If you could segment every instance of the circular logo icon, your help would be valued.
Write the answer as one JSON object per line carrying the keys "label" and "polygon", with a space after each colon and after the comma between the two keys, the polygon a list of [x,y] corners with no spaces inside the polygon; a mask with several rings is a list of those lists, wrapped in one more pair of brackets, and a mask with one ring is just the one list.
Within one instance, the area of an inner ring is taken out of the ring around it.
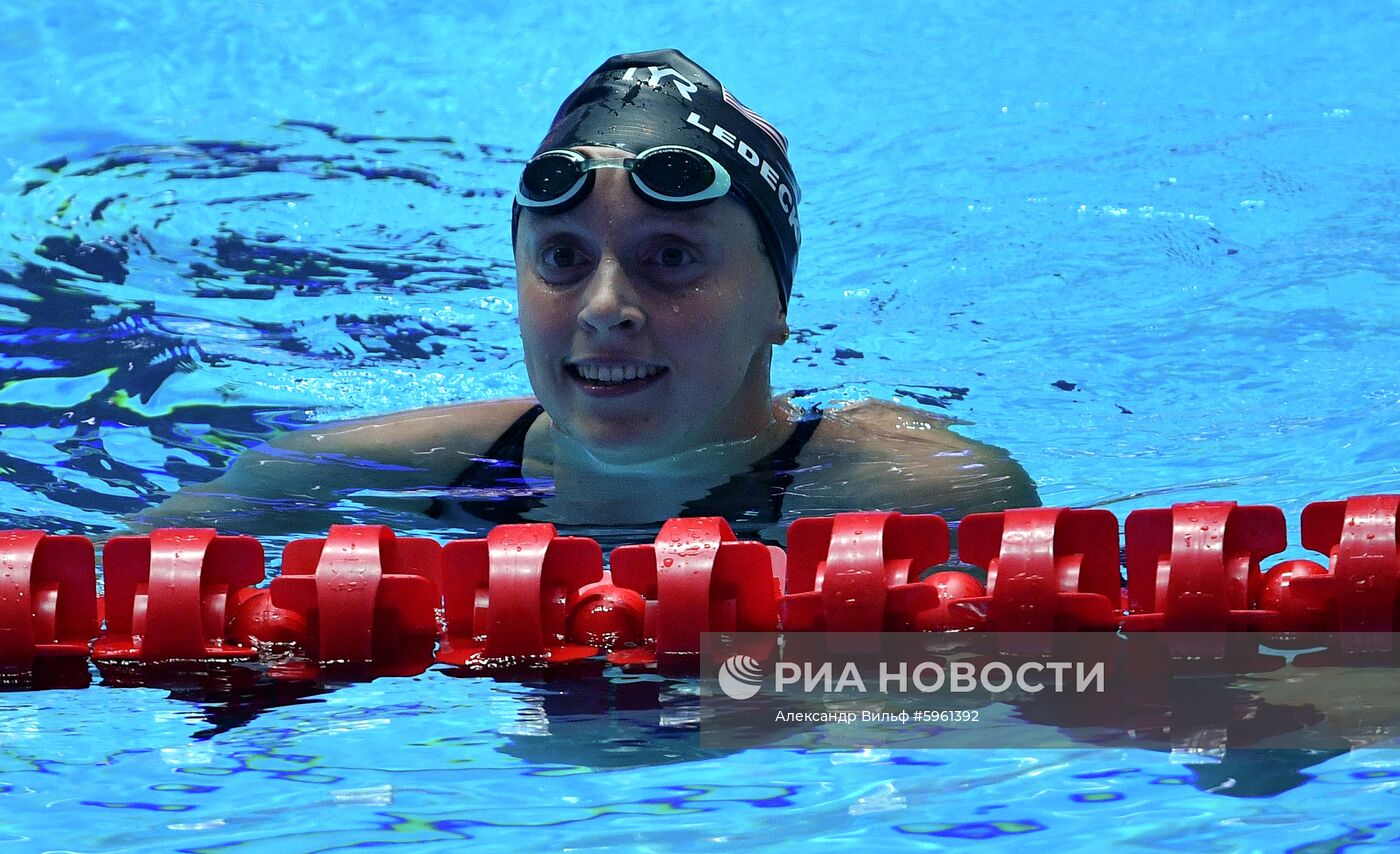
{"label": "circular logo icon", "polygon": [[721,690],[729,697],[736,700],[745,700],[757,695],[762,681],[762,669],[756,660],[747,655],[737,654],[728,658],[720,667],[718,673],[718,680]]}

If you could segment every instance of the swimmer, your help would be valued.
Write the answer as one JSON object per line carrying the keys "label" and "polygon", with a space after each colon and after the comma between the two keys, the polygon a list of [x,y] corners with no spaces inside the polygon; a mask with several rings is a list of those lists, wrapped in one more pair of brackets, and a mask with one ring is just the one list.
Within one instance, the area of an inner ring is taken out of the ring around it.
{"label": "swimmer", "polygon": [[223,477],[182,491],[144,516],[146,524],[213,524],[231,530],[286,529],[296,515],[298,531],[346,520],[341,502],[423,514],[445,526],[481,530],[497,522],[541,521],[591,526],[652,526],[674,516],[725,515],[740,534],[782,543],[782,525],[794,517],[863,509],[939,513],[948,518],[1040,503],[1029,477],[1003,450],[954,434],[945,420],[905,406],[867,400],[807,413],[771,390],[772,351],[789,339],[787,317],[801,238],[797,210],[800,194],[781,133],[733,97],[712,75],[676,50],[613,56],[570,94],[520,178],[512,220],[521,342],[533,398],[455,404],[301,429],[243,454]]}

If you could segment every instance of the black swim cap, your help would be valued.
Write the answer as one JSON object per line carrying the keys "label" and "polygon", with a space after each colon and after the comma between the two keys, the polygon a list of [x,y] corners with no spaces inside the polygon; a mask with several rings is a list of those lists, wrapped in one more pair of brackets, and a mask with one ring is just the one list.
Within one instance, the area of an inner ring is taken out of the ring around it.
{"label": "black swim cap", "polygon": [[[709,73],[676,49],[617,55],[604,62],[566,99],[536,152],[582,146],[616,147],[636,154],[659,144],[685,145],[710,155],[730,173],[734,189],[753,213],[777,278],[783,309],[787,307],[801,240],[797,211],[800,192],[787,157],[787,140],[772,125],[739,102]],[[518,205],[513,212],[513,236],[520,211]]]}

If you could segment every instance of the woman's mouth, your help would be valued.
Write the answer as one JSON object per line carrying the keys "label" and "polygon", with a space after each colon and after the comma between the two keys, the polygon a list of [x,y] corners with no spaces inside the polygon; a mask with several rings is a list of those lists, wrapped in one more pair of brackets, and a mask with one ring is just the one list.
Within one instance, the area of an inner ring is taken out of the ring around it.
{"label": "woman's mouth", "polygon": [[608,397],[630,394],[651,386],[669,371],[667,367],[643,363],[601,363],[581,361],[565,363],[565,372],[587,395]]}

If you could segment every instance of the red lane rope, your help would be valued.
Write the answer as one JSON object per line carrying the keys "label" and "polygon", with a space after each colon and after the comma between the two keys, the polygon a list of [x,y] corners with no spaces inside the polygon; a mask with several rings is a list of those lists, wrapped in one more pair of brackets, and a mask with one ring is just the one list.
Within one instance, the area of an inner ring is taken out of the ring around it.
{"label": "red lane rope", "polygon": [[1126,579],[1119,565],[1119,520],[1106,509],[1033,508],[967,516],[958,527],[960,559],[986,571],[986,583],[961,570],[932,571],[949,560],[950,528],[940,517],[883,512],[800,519],[789,525],[787,550],[737,539],[723,518],[686,518],[667,521],[653,543],[616,547],[605,571],[602,550],[592,538],[562,536],[549,524],[501,525],[484,538],[449,542],[398,537],[384,526],[333,526],[326,538],[291,542],[283,552],[283,572],[266,590],[264,552],[255,538],[221,536],[211,529],[162,529],[140,537],[115,537],[103,548],[104,601],[97,600],[94,546],[86,538],[0,530],[0,675],[25,675],[48,659],[142,662],[255,659],[262,644],[292,642],[309,663],[358,663],[390,673],[418,673],[432,661],[469,667],[559,664],[604,653],[614,663],[692,669],[706,632],[1053,631],[1342,632],[1346,652],[1389,652],[1400,618],[1400,495],[1381,495],[1310,504],[1301,516],[1302,545],[1325,556],[1325,562],[1289,560],[1264,570],[1261,561],[1287,548],[1285,516],[1277,507],[1205,502],[1134,511],[1125,520]]}

